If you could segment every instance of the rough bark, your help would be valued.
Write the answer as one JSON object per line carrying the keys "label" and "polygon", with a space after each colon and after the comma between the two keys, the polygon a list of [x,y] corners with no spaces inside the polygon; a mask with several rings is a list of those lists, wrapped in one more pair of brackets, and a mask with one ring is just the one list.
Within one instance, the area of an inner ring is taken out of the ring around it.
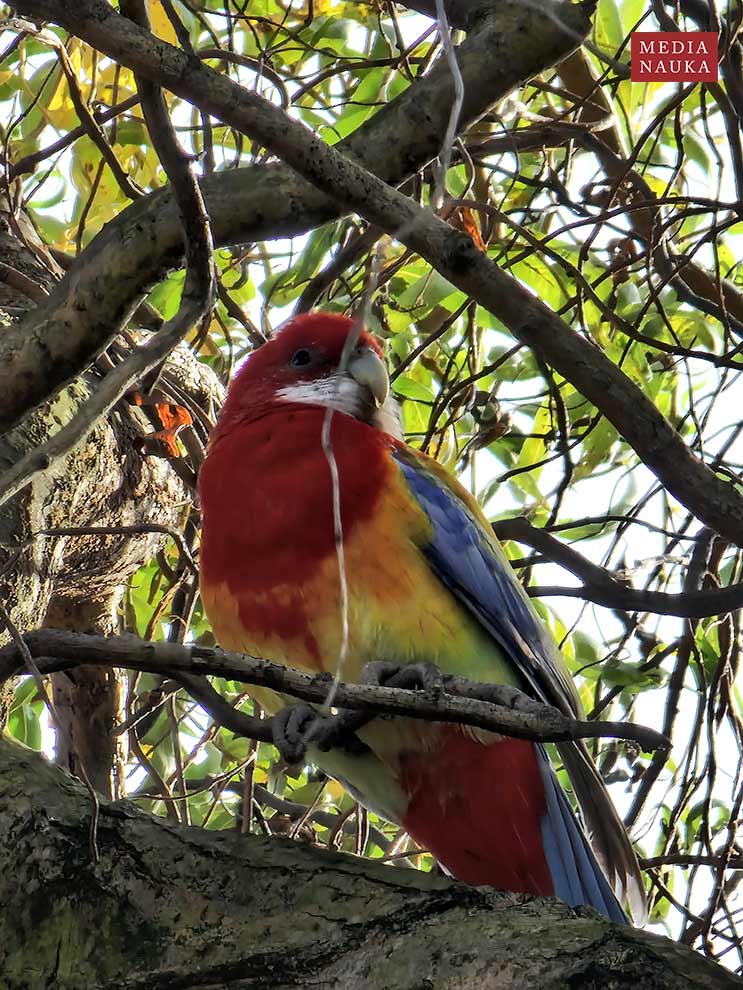
{"label": "rough bark", "polygon": [[[22,630],[42,625],[53,596],[72,602],[104,601],[117,591],[163,540],[163,534],[141,533],[115,537],[70,536],[30,538],[43,529],[77,526],[143,525],[149,522],[176,527],[188,491],[163,458],[143,456],[139,441],[152,428],[137,407],[115,409],[73,453],[53,465],[44,477],[0,509],[0,572],[3,584],[3,602],[15,624]],[[90,371],[26,418],[16,428],[0,437],[0,471],[67,423],[96,385],[96,374]],[[40,285],[51,285],[50,272],[39,263],[32,251],[45,251],[29,224],[23,229],[26,245],[17,236],[18,222],[23,223],[22,215],[11,220],[8,211],[0,208],[0,251],[5,259]],[[207,410],[221,399],[222,389],[211,370],[197,361],[188,348],[179,348],[171,358],[167,369],[196,404]],[[0,320],[15,333],[17,312],[30,309],[29,298],[0,281]]]}
{"label": "rough bark", "polygon": [[[48,536],[32,539],[40,530],[70,526],[135,526],[154,523],[176,528],[188,492],[164,459],[143,456],[137,442],[148,429],[134,409],[123,415],[116,413],[98,424],[87,440],[0,510],[0,566],[13,565],[3,576],[5,605],[19,629],[41,626],[53,595],[74,600],[102,599],[122,585],[163,541],[163,534],[142,533],[119,536]],[[0,440],[0,468],[13,462],[68,421],[88,393],[89,383],[80,380]],[[202,368],[185,351],[176,356],[188,373],[218,394],[220,388],[208,368]]]}
{"label": "rough bark", "polygon": [[[73,526],[137,526],[154,523],[176,528],[190,492],[164,459],[143,456],[138,440],[151,428],[140,409],[122,405],[97,424],[90,437],[0,509],[0,575],[3,603],[18,630],[45,625],[110,634],[116,629],[115,611],[124,584],[164,541],[163,534],[146,532],[117,536],[33,536],[43,530]],[[53,696],[64,728],[57,741],[57,757],[64,766],[77,771],[82,763],[94,787],[105,795],[116,794],[120,778],[120,741],[109,734],[120,707],[120,686],[114,671],[92,668],[54,677]],[[52,286],[53,263],[22,213],[12,216],[7,209],[0,211],[0,251],[5,262],[24,277],[0,282],[0,320],[8,327]],[[40,444],[70,420],[100,379],[91,370],[0,438],[0,471]],[[195,403],[208,410],[221,399],[221,387],[211,371],[195,359],[188,348],[178,348],[167,364],[168,371]],[[5,723],[12,694],[12,682],[0,688],[0,727]],[[0,641],[8,635],[0,628]]]}
{"label": "rough bark", "polygon": [[38,755],[7,740],[0,740],[0,972],[5,990],[114,990],[147,990],[320,987],[324,990],[475,990],[558,990],[615,990],[641,987],[645,990],[718,990],[742,986],[743,982],[688,949],[659,937],[608,923],[589,909],[572,910],[556,901],[467,888],[442,878],[373,863],[284,840],[178,827],[139,812],[126,802],[102,803],[97,830],[98,863],[92,861],[90,837],[91,806],[88,794],[79,784]]}
{"label": "rough bark", "polygon": [[[113,731],[116,725],[124,720],[124,703],[126,687],[126,674],[109,666],[82,665],[73,671],[51,674],[52,695],[56,716],[60,719],[55,748],[55,762],[83,780],[86,775],[91,786],[101,795],[111,798],[124,796],[126,735],[116,735]],[[111,635],[118,629],[116,610],[119,594],[115,591],[105,598],[74,600],[59,596],[53,597],[47,610],[45,621],[49,627]]]}

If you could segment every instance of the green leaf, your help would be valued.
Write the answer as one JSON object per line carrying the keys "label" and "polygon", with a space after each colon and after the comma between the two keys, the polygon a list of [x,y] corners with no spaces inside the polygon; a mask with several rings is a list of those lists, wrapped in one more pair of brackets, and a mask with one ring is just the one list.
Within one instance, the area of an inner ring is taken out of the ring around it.
{"label": "green leaf", "polygon": [[31,677],[24,681],[16,692],[10,711],[7,724],[8,731],[11,736],[28,747],[37,751],[41,751],[42,739],[41,714],[44,708],[44,701],[31,701],[30,699],[36,696],[37,690],[36,684]]}
{"label": "green leaf", "polygon": [[435,397],[431,389],[407,374],[399,375],[394,382],[392,388],[394,393],[405,398],[428,403],[432,403]]}

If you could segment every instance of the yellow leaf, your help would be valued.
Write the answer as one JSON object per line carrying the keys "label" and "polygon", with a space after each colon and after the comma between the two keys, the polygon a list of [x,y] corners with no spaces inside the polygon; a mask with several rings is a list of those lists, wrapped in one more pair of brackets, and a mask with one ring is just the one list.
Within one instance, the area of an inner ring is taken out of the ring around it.
{"label": "yellow leaf", "polygon": [[[535,416],[532,429],[532,435],[524,441],[517,464],[519,468],[537,464],[545,458],[547,451],[547,436],[551,432],[552,422],[549,404],[543,404],[538,410]],[[541,472],[541,467],[534,469],[531,473],[532,478],[537,481]]]}
{"label": "yellow leaf", "polygon": [[65,79],[61,76],[46,109],[50,112],[58,110],[65,106],[66,103],[69,103],[69,97]]}
{"label": "yellow leaf", "polygon": [[114,93],[114,87],[116,84],[116,101],[121,101],[132,95],[135,89],[134,84],[133,73],[128,69],[115,63],[111,63],[97,70],[98,94],[107,99],[113,99]]}
{"label": "yellow leaf", "polygon": [[56,86],[52,97],[47,107],[42,111],[46,120],[50,125],[59,130],[65,130],[73,127],[78,123],[77,115],[70,96],[66,78],[61,76]]}
{"label": "yellow leaf", "polygon": [[329,779],[326,783],[326,792],[336,803],[339,802],[345,793],[343,786],[333,779]]}
{"label": "yellow leaf", "polygon": [[150,7],[150,16],[152,31],[156,36],[172,45],[177,45],[177,39],[172,25],[165,12],[160,0],[152,0]]}
{"label": "yellow leaf", "polygon": [[359,17],[359,8],[369,10],[373,10],[373,4],[360,2],[348,3],[337,0],[316,0],[313,4],[313,12],[315,16],[332,14],[337,17]]}
{"label": "yellow leaf", "polygon": [[79,80],[82,73],[82,53],[80,44],[77,41],[77,39],[71,39],[68,49],[68,55],[71,66],[75,73],[75,75]]}

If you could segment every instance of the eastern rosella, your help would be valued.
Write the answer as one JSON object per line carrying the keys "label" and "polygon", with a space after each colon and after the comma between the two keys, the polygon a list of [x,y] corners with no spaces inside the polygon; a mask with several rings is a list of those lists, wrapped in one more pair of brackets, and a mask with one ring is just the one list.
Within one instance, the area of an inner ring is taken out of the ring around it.
{"label": "eastern rosella", "polygon": [[[347,658],[342,678],[357,681],[366,663],[384,659],[401,665],[429,661],[444,671],[479,681],[511,684],[573,715],[581,714],[580,700],[556,645],[534,610],[473,497],[435,461],[401,441],[380,346],[364,332],[350,355],[341,360],[352,321],[342,316],[316,313],[296,317],[248,358],[232,382],[199,477],[202,510],[201,595],[215,634],[222,646],[313,671],[335,672],[342,646],[341,596],[330,460],[321,440],[327,407],[331,407],[330,443],[336,466],[348,596]],[[583,744],[559,746],[590,836],[583,831],[541,745],[466,728],[411,719],[376,719],[358,732],[366,749],[311,752],[312,761],[346,784],[370,808],[401,825],[455,877],[470,884],[560,897],[571,905],[590,904],[614,920],[626,920],[619,901],[629,900],[635,914],[643,911],[642,880],[628,836]],[[256,692],[268,711],[277,711],[287,700],[265,691]]]}

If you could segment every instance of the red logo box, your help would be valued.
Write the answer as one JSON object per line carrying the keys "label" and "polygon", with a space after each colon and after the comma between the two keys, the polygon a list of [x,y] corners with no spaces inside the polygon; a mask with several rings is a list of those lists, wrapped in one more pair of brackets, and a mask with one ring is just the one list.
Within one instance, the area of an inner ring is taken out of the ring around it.
{"label": "red logo box", "polygon": [[687,82],[715,82],[718,78],[718,38],[715,32],[634,32],[631,36],[631,80],[635,82],[664,81]]}

